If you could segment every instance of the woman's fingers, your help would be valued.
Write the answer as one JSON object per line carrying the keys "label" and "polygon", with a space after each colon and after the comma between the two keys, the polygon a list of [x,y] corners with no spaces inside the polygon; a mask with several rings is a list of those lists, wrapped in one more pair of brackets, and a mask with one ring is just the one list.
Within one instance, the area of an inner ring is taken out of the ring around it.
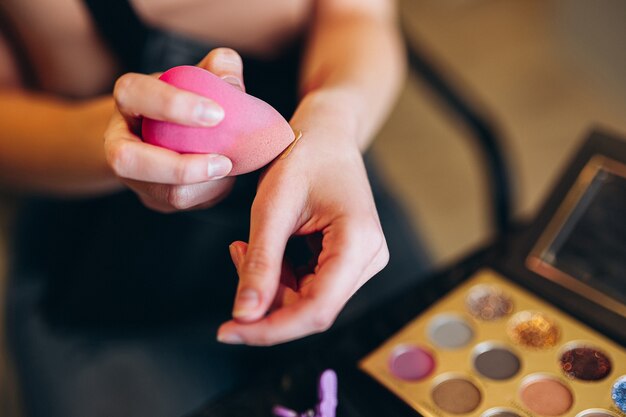
{"label": "woman's fingers", "polygon": [[228,177],[222,179],[195,184],[187,185],[170,185],[153,183],[131,180],[125,180],[126,185],[138,194],[143,203],[154,210],[166,213],[176,211],[211,207],[219,202],[229,193],[233,186],[235,181],[234,177]]}
{"label": "woman's fingers", "polygon": [[105,141],[105,150],[108,163],[116,174],[122,178],[163,184],[180,185],[198,183],[221,178],[229,174],[232,168],[232,163],[226,156],[215,154],[181,154],[159,147],[133,141],[113,140]]}
{"label": "woman's fingers", "polygon": [[[289,304],[294,299],[293,295],[297,288],[297,279],[296,275],[286,259],[283,259],[280,278],[280,282],[273,301],[269,309],[270,311],[280,307],[285,304]],[[231,258],[236,269],[239,271],[244,261],[248,246],[247,243],[240,241],[234,241],[229,247]]]}
{"label": "woman's fingers", "polygon": [[112,124],[105,134],[104,148],[108,164],[120,178],[164,184],[181,185],[205,182],[211,180],[221,178],[229,174],[232,168],[232,162],[225,156],[214,154],[179,154],[173,151],[141,142],[138,138],[127,131],[120,129],[119,124]]}
{"label": "woman's fingers", "polygon": [[[139,134],[142,117],[197,127],[208,127],[217,125],[224,118],[224,111],[217,103],[208,98],[175,87],[157,79],[158,74],[148,75],[128,73],[118,79],[114,89],[114,96],[117,108],[105,135],[104,147],[108,164],[119,178],[136,192],[145,205],[158,211],[164,212],[209,207],[223,199],[232,188],[234,179],[226,177],[232,169],[232,162],[225,156],[214,154],[181,154],[142,142]],[[237,88],[243,90],[243,73],[242,60],[236,52],[227,48],[219,48],[209,53],[201,63],[201,67],[214,73]]]}
{"label": "woman's fingers", "polygon": [[196,126],[216,126],[224,117],[224,110],[215,102],[202,96],[177,88],[148,75],[133,73],[128,73],[121,76],[116,82],[113,94],[118,108],[125,118],[147,117],[153,119],[172,122],[185,125]]}
{"label": "woman's fingers", "polygon": [[275,297],[281,276],[282,264],[286,243],[295,227],[297,212],[294,208],[299,206],[297,201],[293,201],[292,196],[272,199],[266,199],[264,204],[255,199],[251,212],[250,238],[246,253],[238,267],[239,283],[233,310],[233,317],[242,322],[251,322],[261,319],[268,311]]}
{"label": "woman's fingers", "polygon": [[[260,320],[252,323],[241,323],[235,320],[230,321],[222,325],[218,332],[218,339],[224,343],[256,345],[266,346],[285,342],[326,330],[331,326],[339,312],[354,290],[356,277],[352,279],[346,274],[351,272],[346,258],[339,257],[332,260],[313,277],[300,294],[300,299],[292,304],[282,306]],[[320,287],[324,281],[334,281],[331,291],[321,291]]]}
{"label": "woman's fingers", "polygon": [[213,73],[240,90],[245,92],[245,88],[243,78],[243,63],[239,54],[231,48],[215,48],[197,65]]}
{"label": "woman's fingers", "polygon": [[[120,77],[115,85],[113,94],[118,108],[131,127],[136,127],[133,119],[143,117],[192,126],[216,126],[224,117],[224,111],[217,103],[210,99],[172,86],[157,79],[153,76],[134,73],[127,73]],[[228,48],[218,48],[213,50],[200,62],[199,66],[215,74],[238,89],[244,91],[243,72],[243,62],[238,53]]]}
{"label": "woman's fingers", "polygon": [[222,325],[218,333],[218,339],[226,343],[244,343],[254,345],[270,345],[284,342],[328,329],[347,301],[362,284],[383,268],[388,259],[387,247],[377,222],[362,223],[354,219],[349,221],[335,223],[325,229],[323,245],[324,249],[320,255],[318,271],[311,276],[304,288],[300,290],[300,299],[292,304],[283,306],[264,318],[252,323],[228,322]]}

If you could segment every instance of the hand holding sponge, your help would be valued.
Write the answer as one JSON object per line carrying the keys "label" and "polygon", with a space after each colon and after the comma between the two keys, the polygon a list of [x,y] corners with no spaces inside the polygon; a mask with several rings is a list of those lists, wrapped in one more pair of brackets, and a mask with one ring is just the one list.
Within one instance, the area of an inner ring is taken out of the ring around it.
{"label": "hand holding sponge", "polygon": [[212,153],[224,155],[232,161],[233,168],[229,175],[233,176],[247,173],[259,169],[273,160],[296,138],[288,122],[272,107],[264,101],[240,91],[210,72],[198,67],[190,66],[179,66],[166,71],[160,76],[161,80],[178,88],[198,94],[213,100],[223,108],[225,115],[220,123],[212,127],[192,127],[147,118],[143,120],[142,130],[143,140],[148,143],[170,149],[180,153]]}

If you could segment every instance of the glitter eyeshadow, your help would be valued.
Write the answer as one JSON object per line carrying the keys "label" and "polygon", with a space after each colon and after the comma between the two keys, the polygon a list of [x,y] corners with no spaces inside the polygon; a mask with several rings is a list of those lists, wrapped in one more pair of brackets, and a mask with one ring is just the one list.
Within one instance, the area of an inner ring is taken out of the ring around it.
{"label": "glitter eyeshadow", "polygon": [[487,321],[497,319],[510,314],[513,309],[513,302],[509,296],[495,286],[483,284],[479,284],[471,288],[465,300],[466,308],[470,314],[479,319]]}
{"label": "glitter eyeshadow", "polygon": [[511,318],[507,331],[509,336],[514,342],[526,347],[541,349],[551,348],[557,344],[560,336],[559,328],[553,320],[544,314],[539,312],[523,311]]}
{"label": "glitter eyeshadow", "polygon": [[612,390],[611,397],[616,407],[622,412],[626,413],[626,375],[622,375],[613,385]]}
{"label": "glitter eyeshadow", "polygon": [[560,358],[560,365],[565,374],[573,378],[586,381],[597,381],[605,378],[611,371],[611,362],[607,356],[602,352],[596,349],[588,347],[578,347],[565,351]]}

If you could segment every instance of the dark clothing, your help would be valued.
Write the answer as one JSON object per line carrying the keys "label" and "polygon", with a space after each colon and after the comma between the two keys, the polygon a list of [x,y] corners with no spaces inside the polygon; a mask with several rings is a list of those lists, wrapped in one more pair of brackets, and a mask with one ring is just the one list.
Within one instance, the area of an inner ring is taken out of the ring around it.
{"label": "dark clothing", "polygon": [[[267,349],[222,345],[215,341],[217,326],[229,318],[237,281],[227,248],[233,240],[247,240],[250,208],[259,173],[238,177],[235,188],[227,200],[212,209],[163,215],[145,208],[131,191],[104,197],[69,201],[46,198],[31,199],[23,204],[14,235],[7,305],[8,343],[15,365],[27,417],[107,417],[136,416],[167,417],[185,414],[264,366],[270,366],[274,353],[290,346]],[[182,64],[196,64],[211,47],[142,26],[126,1],[87,0],[97,26],[129,70],[151,72]],[[391,253],[391,264],[352,299],[340,320],[345,320],[404,286],[424,269],[428,261],[399,208],[371,175],[372,186]],[[288,119],[298,102],[295,89],[300,50],[298,42],[278,58],[266,61],[244,57],[245,81],[249,93],[269,102]],[[122,26],[110,16],[127,16],[121,20],[132,26]],[[298,253],[297,243],[289,249]]]}

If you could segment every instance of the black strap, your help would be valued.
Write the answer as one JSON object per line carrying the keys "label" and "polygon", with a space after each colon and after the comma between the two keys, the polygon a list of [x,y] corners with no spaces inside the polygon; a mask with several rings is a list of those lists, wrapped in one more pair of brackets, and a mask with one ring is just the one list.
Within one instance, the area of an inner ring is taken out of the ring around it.
{"label": "black strap", "polygon": [[144,49],[150,30],[139,18],[135,11],[132,7],[129,0],[84,0],[85,4],[89,10],[94,21],[100,33],[111,49],[118,57],[122,62],[126,70],[137,71],[141,66],[142,58]]}

